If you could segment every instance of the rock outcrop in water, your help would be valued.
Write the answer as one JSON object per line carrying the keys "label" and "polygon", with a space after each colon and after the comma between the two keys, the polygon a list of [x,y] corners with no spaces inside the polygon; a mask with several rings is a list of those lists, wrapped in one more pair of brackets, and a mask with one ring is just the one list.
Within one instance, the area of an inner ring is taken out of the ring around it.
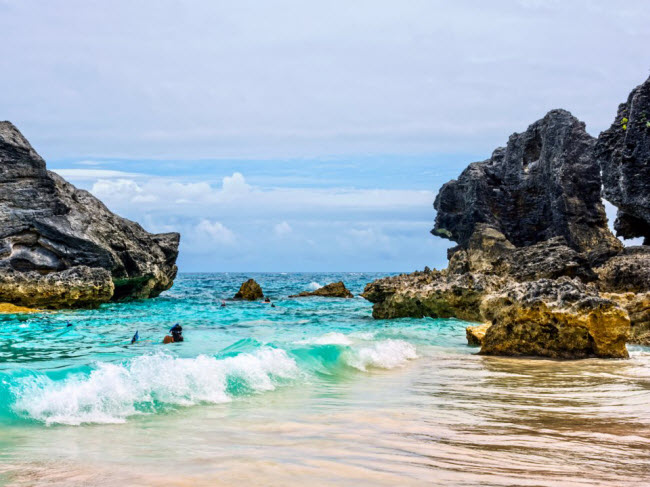
{"label": "rock outcrop in water", "polygon": [[634,89],[630,94],[627,101],[619,106],[617,115],[611,127],[600,135],[595,150],[602,172],[603,196],[618,208],[617,218],[614,225],[618,235],[626,238],[643,237],[645,245],[650,245],[650,77],[646,82]]}
{"label": "rock outcrop in water", "polygon": [[45,163],[19,131],[10,122],[0,122],[0,248],[0,302],[47,308],[90,307],[111,300],[154,297],[172,286],[177,270],[175,263],[178,253],[179,233],[149,234],[138,224],[115,215],[87,191],[79,190],[54,173],[47,171]]}
{"label": "rock outcrop in water", "polygon": [[289,296],[290,298],[307,297],[321,297],[344,298],[354,298],[353,294],[347,289],[342,281],[338,281],[340,282],[331,283],[324,286],[314,291],[309,292],[305,291],[298,294]]}
{"label": "rock outcrop in water", "polygon": [[[485,324],[467,329],[468,342],[481,346],[481,354],[534,355],[560,358],[605,357],[627,357],[626,341],[650,344],[650,249],[646,246],[627,248],[609,231],[600,192],[602,167],[606,195],[623,209],[619,211],[618,233],[627,236],[643,236],[650,181],[647,173],[649,150],[645,134],[615,125],[597,141],[586,133],[584,124],[564,110],[553,110],[522,133],[511,136],[506,147],[497,149],[489,160],[471,164],[458,179],[443,185],[433,204],[438,211],[433,234],[459,243],[449,251],[448,269],[420,272],[381,279],[367,285],[363,296],[373,302],[373,316],[380,319],[406,317],[453,317]],[[643,117],[635,106],[647,104],[648,82],[632,93],[625,113]],[[616,166],[633,160],[634,171]],[[634,232],[622,230],[633,226]]]}
{"label": "rock outcrop in water", "polygon": [[255,301],[263,298],[264,296],[261,286],[253,279],[247,279],[241,286],[238,292],[235,294],[234,299],[241,300]]}

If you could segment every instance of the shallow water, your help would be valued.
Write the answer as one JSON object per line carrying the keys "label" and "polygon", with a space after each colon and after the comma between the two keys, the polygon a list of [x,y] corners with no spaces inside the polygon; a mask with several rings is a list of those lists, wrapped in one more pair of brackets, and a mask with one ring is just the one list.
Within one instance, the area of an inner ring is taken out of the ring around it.
{"label": "shallow water", "polygon": [[[312,298],[289,301],[284,296],[342,278],[356,295],[376,275],[354,274],[252,274],[278,305],[228,302],[224,309],[219,306],[248,275],[225,274],[181,275],[173,289],[153,301],[106,305],[98,310],[0,317],[4,337],[0,342],[0,483],[11,485],[315,485],[446,485],[463,486],[650,485],[650,349],[631,347],[631,360],[560,361],[480,357],[464,341],[464,322],[456,320],[410,319],[390,321],[372,321],[370,304],[362,299],[336,300]],[[158,342],[176,320],[184,325],[186,342],[165,346]],[[142,341],[132,347],[128,342],[137,328]]]}

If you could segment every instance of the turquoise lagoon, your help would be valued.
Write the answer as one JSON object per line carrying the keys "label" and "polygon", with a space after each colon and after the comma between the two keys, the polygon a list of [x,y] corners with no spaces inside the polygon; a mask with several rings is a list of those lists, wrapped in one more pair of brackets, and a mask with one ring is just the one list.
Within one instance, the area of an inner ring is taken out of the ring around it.
{"label": "turquoise lagoon", "polygon": [[[561,361],[480,357],[465,342],[466,321],[431,319],[372,320],[370,303],[359,297],[347,300],[315,298],[287,299],[288,295],[342,279],[356,296],[378,275],[365,273],[233,274],[180,274],[173,288],[154,300],[107,304],[98,309],[0,316],[0,482],[9,485],[278,485],[301,483],[309,485],[650,485],[650,349],[630,346],[630,360]],[[228,301],[249,276],[257,280],[276,305]],[[163,335],[177,321],[184,327],[185,343],[161,345]],[[141,341],[131,346],[130,339],[137,330]]]}

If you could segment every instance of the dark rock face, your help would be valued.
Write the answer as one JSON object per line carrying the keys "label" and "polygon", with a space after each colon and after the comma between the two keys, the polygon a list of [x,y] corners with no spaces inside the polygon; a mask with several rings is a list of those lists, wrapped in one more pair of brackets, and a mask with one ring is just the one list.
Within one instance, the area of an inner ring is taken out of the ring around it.
{"label": "dark rock face", "polygon": [[[470,164],[458,179],[443,185],[433,205],[438,211],[433,234],[458,242],[448,253],[448,269],[383,278],[367,285],[362,296],[374,303],[374,318],[423,317],[453,317],[485,324],[467,329],[468,343],[481,346],[482,355],[532,355],[556,358],[627,357],[626,342],[650,344],[650,247],[625,248],[608,229],[600,193],[602,164],[607,194],[608,177],[615,182],[616,195],[608,198],[621,206],[617,227],[624,236],[644,235],[650,179],[646,172],[649,152],[647,134],[639,132],[641,123],[623,128],[614,124],[595,148],[595,140],[586,133],[584,125],[564,110],[554,110],[520,134],[511,136],[506,148],[497,149],[488,161]],[[623,112],[633,120],[645,120],[636,105],[647,106],[650,82],[634,91]],[[634,234],[626,234],[622,228],[634,228]],[[619,167],[619,159],[631,167]],[[613,168],[605,169],[613,161]]]}
{"label": "dark rock face", "polygon": [[322,297],[345,298],[354,298],[353,294],[347,289],[342,281],[338,281],[340,282],[331,283],[316,290],[312,292],[302,292],[297,295],[288,296],[291,298],[304,297]]}
{"label": "dark rock face", "polygon": [[264,296],[261,286],[253,279],[249,279],[241,285],[239,290],[234,297],[234,299],[246,300],[251,301],[262,299]]}
{"label": "dark rock face", "polygon": [[600,134],[595,149],[596,156],[602,170],[603,192],[605,198],[619,208],[617,218],[614,225],[618,235],[627,238],[644,237],[644,245],[650,245],[650,78],[630,93],[627,101],[619,106],[617,115],[611,127]]}
{"label": "dark rock face", "polygon": [[441,189],[434,203],[437,215],[433,234],[458,242],[461,248],[467,248],[478,223],[484,224],[497,230],[516,247],[528,246],[557,237],[562,237],[571,248],[583,252],[620,250],[621,245],[608,230],[605,212],[600,199],[601,183],[598,165],[593,156],[594,139],[586,133],[584,124],[564,110],[553,110],[522,133],[511,136],[506,147],[496,149],[490,159],[472,164],[455,180],[446,183]]}
{"label": "dark rock face", "polygon": [[[0,235],[0,274],[6,274],[3,282],[19,280],[23,283],[20,294],[11,295],[4,286],[0,292],[8,302],[25,303],[54,308],[96,304],[111,299],[155,297],[172,285],[177,272],[176,261],[180,236],[175,233],[154,235],[147,232],[138,224],[113,214],[97,199],[87,192],[76,188],[54,173],[47,171],[45,163],[18,130],[10,122],[0,122]],[[79,300],[66,298],[59,301],[56,293],[36,304],[25,297],[30,279],[37,289],[41,284],[35,276],[46,276],[51,282],[58,278],[64,282],[72,274],[64,272],[83,267],[91,269],[76,271],[74,285],[80,291]],[[92,298],[99,274],[110,279],[111,292],[107,294],[108,284],[103,286],[104,291]],[[88,277],[89,295],[84,299],[81,281]],[[15,273],[25,273],[18,279]]]}

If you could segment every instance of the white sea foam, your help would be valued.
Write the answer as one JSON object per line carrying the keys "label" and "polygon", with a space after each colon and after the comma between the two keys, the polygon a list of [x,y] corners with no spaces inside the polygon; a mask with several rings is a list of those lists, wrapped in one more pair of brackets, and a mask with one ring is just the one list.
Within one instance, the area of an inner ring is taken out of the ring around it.
{"label": "white sea foam", "polygon": [[365,371],[369,368],[375,368],[390,369],[403,366],[410,360],[417,358],[417,355],[415,346],[403,340],[398,340],[388,339],[364,346],[353,347],[347,350],[343,353],[342,357],[346,364],[361,371]]}
{"label": "white sea foam", "polygon": [[251,391],[258,392],[273,390],[280,381],[299,377],[298,365],[281,349],[263,348],[253,353],[247,353],[220,360],[202,355],[195,358],[175,358],[165,353],[138,357],[124,364],[100,363],[90,375],[78,375],[62,381],[54,381],[43,376],[26,379],[13,391],[17,398],[14,409],[18,412],[48,424],[56,423],[76,425],[84,423],[123,423],[129,416],[154,409],[160,405],[185,406],[201,403],[222,403],[233,400],[227,391],[227,379],[236,379],[244,383]]}
{"label": "white sea foam", "polygon": [[318,337],[310,338],[298,341],[297,344],[316,345],[352,345],[353,342],[347,336],[342,333],[338,332],[331,332]]}
{"label": "white sea foam", "polygon": [[317,282],[313,281],[308,286],[309,289],[316,290],[322,288],[323,286]]}

